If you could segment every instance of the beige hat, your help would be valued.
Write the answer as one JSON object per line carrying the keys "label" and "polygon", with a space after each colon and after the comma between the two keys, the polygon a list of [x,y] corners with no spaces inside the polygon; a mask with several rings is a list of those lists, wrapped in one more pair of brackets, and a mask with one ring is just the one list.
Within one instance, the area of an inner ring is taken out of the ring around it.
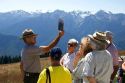
{"label": "beige hat", "polygon": [[102,44],[109,44],[109,41],[107,41],[107,38],[105,33],[103,32],[96,32],[92,35],[88,35],[90,38],[91,39],[96,42]]}
{"label": "beige hat", "polygon": [[22,39],[28,36],[36,36],[38,35],[34,33],[32,29],[25,29],[22,33],[21,37],[20,38]]}

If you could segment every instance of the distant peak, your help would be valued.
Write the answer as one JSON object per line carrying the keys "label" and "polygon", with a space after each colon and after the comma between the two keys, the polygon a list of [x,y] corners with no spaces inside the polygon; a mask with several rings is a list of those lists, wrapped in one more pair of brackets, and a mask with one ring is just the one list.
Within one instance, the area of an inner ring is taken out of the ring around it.
{"label": "distant peak", "polygon": [[6,12],[7,13],[19,15],[30,15],[30,13],[23,10],[16,10],[12,11]]}
{"label": "distant peak", "polygon": [[14,13],[29,13],[23,10],[14,10],[9,12]]}
{"label": "distant peak", "polygon": [[109,14],[107,12],[103,10],[99,10],[96,14],[96,15],[105,14]]}
{"label": "distant peak", "polygon": [[90,11],[83,11],[85,12],[78,10],[76,11],[69,12],[72,13],[70,14],[77,16],[81,16],[83,18],[92,14],[91,13]]}
{"label": "distant peak", "polygon": [[75,10],[70,13],[82,14],[91,14],[91,12],[89,11],[84,11],[84,12],[79,10],[75,11]]}
{"label": "distant peak", "polygon": [[55,10],[54,13],[64,13],[66,11],[60,10]]}

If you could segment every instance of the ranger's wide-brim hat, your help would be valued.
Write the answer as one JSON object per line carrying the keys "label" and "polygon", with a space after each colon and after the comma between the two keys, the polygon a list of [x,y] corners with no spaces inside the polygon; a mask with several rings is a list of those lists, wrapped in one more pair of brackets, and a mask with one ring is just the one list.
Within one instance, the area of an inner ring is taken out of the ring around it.
{"label": "ranger's wide-brim hat", "polygon": [[21,34],[20,39],[23,39],[29,36],[37,36],[39,34],[35,34],[32,29],[26,29],[22,32],[22,36]]}

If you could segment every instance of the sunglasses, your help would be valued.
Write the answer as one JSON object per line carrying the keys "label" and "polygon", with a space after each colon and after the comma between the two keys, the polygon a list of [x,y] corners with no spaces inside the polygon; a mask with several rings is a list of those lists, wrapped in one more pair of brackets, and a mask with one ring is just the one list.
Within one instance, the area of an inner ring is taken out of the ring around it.
{"label": "sunglasses", "polygon": [[74,47],[76,45],[68,43],[68,47]]}

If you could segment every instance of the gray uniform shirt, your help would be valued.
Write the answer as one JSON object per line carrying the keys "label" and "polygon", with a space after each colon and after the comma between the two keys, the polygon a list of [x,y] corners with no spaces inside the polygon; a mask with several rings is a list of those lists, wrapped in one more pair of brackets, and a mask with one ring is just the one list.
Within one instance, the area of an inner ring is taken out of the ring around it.
{"label": "gray uniform shirt", "polygon": [[40,49],[41,48],[35,45],[31,46],[25,45],[21,52],[21,60],[23,63],[23,68],[25,72],[38,73],[42,72],[41,71],[40,59],[40,55],[43,54],[42,50]]}
{"label": "gray uniform shirt", "polygon": [[88,53],[85,57],[84,62],[85,60],[82,74],[83,78],[83,83],[89,83],[86,77],[87,76],[93,77],[95,78],[97,83],[110,83],[110,78],[113,71],[113,63],[111,54],[106,50],[102,51],[95,51]]}

